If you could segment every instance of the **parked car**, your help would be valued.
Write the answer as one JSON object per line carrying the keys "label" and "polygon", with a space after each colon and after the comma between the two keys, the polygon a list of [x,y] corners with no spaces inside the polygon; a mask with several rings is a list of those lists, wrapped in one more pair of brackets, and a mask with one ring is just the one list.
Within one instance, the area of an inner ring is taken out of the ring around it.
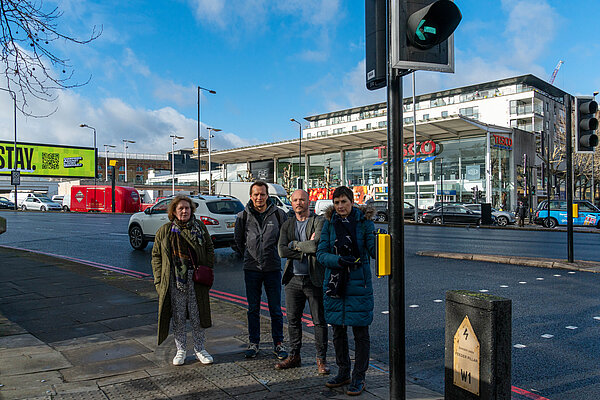
{"label": "parked car", "polygon": [[[195,216],[206,225],[215,247],[226,247],[234,244],[234,231],[236,216],[245,206],[236,198],[229,196],[190,196],[196,205]],[[149,242],[154,241],[155,234],[161,226],[168,222],[167,212],[171,197],[161,200],[151,207],[141,212],[133,214],[130,218],[128,228],[129,240],[132,247],[137,250],[143,250]]]}
{"label": "parked car", "polygon": [[[559,225],[567,225],[567,204],[566,200],[551,200],[550,205],[550,215],[548,219],[547,199],[538,204],[535,212],[534,223],[548,227],[553,228]],[[594,226],[600,230],[600,210],[590,202],[586,200],[575,200],[572,202],[578,206],[578,216],[573,218],[573,225],[578,226]]]}
{"label": "parked car", "polygon": [[443,224],[441,223],[464,224],[468,224],[481,225],[481,214],[471,210],[461,205],[444,205],[443,207],[439,207],[432,210],[428,210],[423,213],[422,220],[424,223]]}
{"label": "parked car", "polygon": [[[367,204],[376,210],[374,221],[381,222],[389,221],[389,217],[388,202],[381,200],[375,200],[371,201],[368,201]],[[404,201],[404,219],[413,220],[414,222],[414,207],[411,203]],[[419,208],[418,213],[419,222],[422,215],[425,210]]]}
{"label": "parked car", "polygon": [[[511,212],[505,211],[500,211],[494,208],[491,209],[493,217],[495,217],[497,226],[505,226],[509,224],[513,224],[517,222],[516,221],[515,214]],[[473,211],[481,213],[481,204],[464,204],[464,206]]]}
{"label": "parked car", "polygon": [[28,210],[51,211],[60,211],[63,207],[59,204],[46,197],[27,197],[21,206],[21,210]]}
{"label": "parked car", "polygon": [[14,209],[15,205],[15,204],[5,197],[0,197],[0,209]]}
{"label": "parked car", "polygon": [[52,196],[51,200],[57,203],[62,205],[64,197],[63,195],[55,195],[53,196]]}

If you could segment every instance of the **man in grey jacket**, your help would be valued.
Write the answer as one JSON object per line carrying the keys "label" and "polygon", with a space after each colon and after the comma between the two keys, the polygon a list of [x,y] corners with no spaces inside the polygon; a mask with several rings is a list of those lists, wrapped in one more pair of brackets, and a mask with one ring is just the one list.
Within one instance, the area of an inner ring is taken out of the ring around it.
{"label": "man in grey jacket", "polygon": [[274,346],[273,352],[278,359],[282,360],[288,357],[283,344],[283,316],[281,308],[281,260],[278,254],[277,245],[281,226],[286,219],[286,214],[278,208],[269,200],[267,182],[257,181],[250,186],[250,200],[243,211],[238,213],[235,225],[234,238],[237,247],[243,254],[244,277],[248,304],[248,318],[249,346],[245,353],[245,358],[252,358],[256,356],[259,350],[260,336],[260,316],[262,289],[264,285],[271,319],[271,329]]}
{"label": "man in grey jacket", "polygon": [[328,331],[324,316],[323,299],[323,292],[324,268],[316,261],[316,251],[323,223],[322,218],[309,211],[309,197],[306,191],[300,189],[293,192],[291,198],[292,205],[295,215],[282,224],[278,247],[280,256],[287,259],[282,280],[285,288],[289,336],[291,349],[289,358],[276,364],[275,369],[287,369],[301,366],[300,352],[302,341],[302,316],[307,299],[309,304],[315,332],[318,373],[324,375],[329,374],[329,369],[326,362]]}

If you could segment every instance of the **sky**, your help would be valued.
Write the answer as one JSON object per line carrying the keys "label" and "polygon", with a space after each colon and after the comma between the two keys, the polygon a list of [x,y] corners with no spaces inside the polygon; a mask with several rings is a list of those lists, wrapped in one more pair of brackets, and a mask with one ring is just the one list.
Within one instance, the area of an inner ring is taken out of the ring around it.
{"label": "sky", "polygon": [[[206,127],[219,128],[211,144],[214,150],[298,138],[298,127],[290,118],[301,121],[308,116],[385,101],[386,90],[368,91],[365,87],[365,55],[364,0],[169,0],[157,1],[127,0],[44,0],[45,7],[57,7],[64,13],[57,22],[61,30],[80,38],[89,37],[94,26],[102,26],[102,36],[86,45],[57,42],[53,50],[68,60],[75,70],[72,83],[90,82],[83,86],[57,92],[54,103],[30,101],[30,109],[35,115],[53,114],[44,118],[17,116],[18,141],[62,145],[93,146],[92,131],[78,127],[81,123],[96,127],[98,148],[102,151],[104,143],[115,145],[122,152],[122,139],[134,140],[127,152],[164,154],[171,150],[171,134],[185,137],[175,147],[191,148],[197,135],[198,113],[198,87],[214,90],[216,94],[201,91],[202,136],[207,136]],[[548,81],[559,60],[565,61],[553,84],[574,95],[589,94],[600,89],[598,69],[600,49],[596,31],[597,0],[455,0],[464,17],[455,34],[456,72],[452,74],[419,71],[416,75],[416,93],[421,94],[530,73]],[[0,140],[14,140],[12,102],[8,94],[0,92]],[[412,77],[404,78],[405,95],[410,96]]]}

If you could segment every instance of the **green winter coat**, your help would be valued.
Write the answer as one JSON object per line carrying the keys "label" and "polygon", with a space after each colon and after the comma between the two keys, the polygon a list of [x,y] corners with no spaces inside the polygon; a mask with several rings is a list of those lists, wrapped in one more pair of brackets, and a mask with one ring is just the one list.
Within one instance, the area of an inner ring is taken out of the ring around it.
{"label": "green winter coat", "polygon": [[[172,268],[170,237],[170,233],[171,221],[161,227],[156,234],[152,252],[152,267],[154,278],[154,282],[159,298],[158,323],[158,346],[168,337],[170,324],[172,314],[171,301],[169,290],[170,275]],[[209,294],[210,287],[194,283],[197,304],[200,315],[201,327],[207,328],[212,326]],[[194,261],[199,265],[205,265],[211,268],[214,268],[214,247],[208,231],[204,225],[200,224],[204,232],[204,241],[205,245],[201,247],[196,243],[193,244],[194,251],[198,256],[198,260]]]}

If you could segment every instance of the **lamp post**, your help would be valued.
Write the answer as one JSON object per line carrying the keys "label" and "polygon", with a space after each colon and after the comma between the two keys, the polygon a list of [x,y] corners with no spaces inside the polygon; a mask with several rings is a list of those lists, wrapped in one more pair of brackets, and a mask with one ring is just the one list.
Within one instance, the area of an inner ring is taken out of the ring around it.
{"label": "lamp post", "polygon": [[[595,204],[595,183],[594,178],[595,158],[595,147],[593,148],[592,159],[592,166],[591,181],[592,191],[591,189],[592,200],[592,204],[596,205]],[[598,91],[594,91],[593,94],[594,102],[596,95],[600,92]]]}
{"label": "lamp post", "polygon": [[[16,93],[10,89],[0,88],[2,90],[10,93],[13,100],[14,116],[14,171],[17,171],[17,114],[16,97]],[[18,210],[18,185],[14,185],[15,196],[14,197],[14,201],[15,205],[13,209]],[[10,169],[10,164],[9,167]]]}
{"label": "lamp post", "polygon": [[172,193],[174,196],[175,192],[175,184],[174,180],[175,178],[174,153],[174,146],[176,143],[176,139],[183,139],[185,138],[181,136],[177,136],[173,134],[169,136],[172,138],[172,154],[171,159],[172,157]]}
{"label": "lamp post", "polygon": [[302,135],[302,125],[300,122],[293,118],[292,117],[289,121],[297,123],[299,126],[299,172],[298,189],[302,189],[303,187],[303,181],[300,177],[302,176],[302,153],[301,149]]}
{"label": "lamp post", "polygon": [[116,146],[114,145],[110,145],[104,144],[105,152],[105,181],[108,181],[108,148],[116,148]]}
{"label": "lamp post", "polygon": [[94,172],[94,186],[96,186],[97,176],[97,158],[96,137],[96,129],[93,127],[86,124],[80,124],[80,127],[85,128],[92,129],[93,131],[94,145]]}
{"label": "lamp post", "polygon": [[221,131],[221,129],[209,127],[207,127],[208,132],[208,154],[209,158],[208,158],[209,180],[209,195],[212,195],[212,175],[211,156],[211,138],[213,137],[212,132],[217,132]]}
{"label": "lamp post", "polygon": [[127,153],[128,143],[135,143],[135,141],[130,140],[126,139],[122,139],[124,147],[124,170],[125,168],[124,182],[127,182]]}
{"label": "lamp post", "polygon": [[216,94],[216,91],[201,87],[197,85],[198,103],[198,118],[197,141],[197,146],[198,168],[198,194],[200,194],[201,176],[200,148],[200,142],[201,120],[201,91],[203,90],[211,94]]}

